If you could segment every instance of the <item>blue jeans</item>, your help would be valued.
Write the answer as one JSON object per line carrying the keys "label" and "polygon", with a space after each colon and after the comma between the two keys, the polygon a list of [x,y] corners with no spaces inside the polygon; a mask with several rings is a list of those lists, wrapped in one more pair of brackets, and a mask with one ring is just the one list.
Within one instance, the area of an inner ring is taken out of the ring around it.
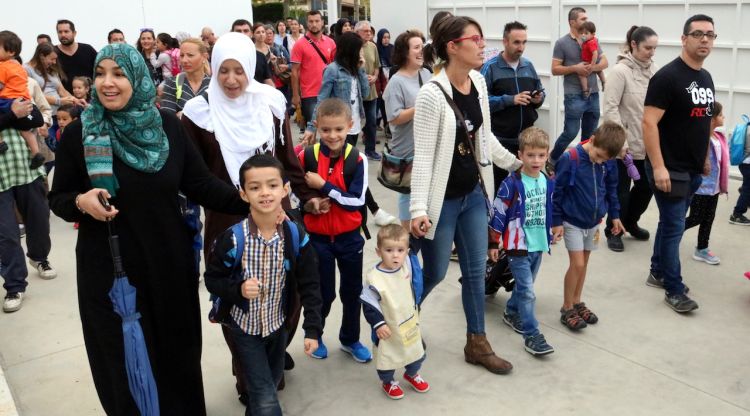
{"label": "blue jeans", "polygon": [[739,195],[736,206],[733,211],[733,215],[737,216],[742,215],[745,213],[750,205],[750,164],[743,164],[738,165],[740,171],[742,175],[743,181],[741,186]]}
{"label": "blue jeans", "polygon": [[485,330],[484,316],[485,274],[488,239],[487,229],[488,225],[487,207],[483,193],[478,184],[473,191],[463,197],[444,200],[441,213],[433,240],[421,239],[422,246],[424,286],[423,301],[436,286],[444,279],[448,266],[453,242],[455,241],[462,277],[462,302],[467,324],[467,333],[483,334]]}
{"label": "blue jeans", "polygon": [[[405,366],[405,373],[411,377],[417,375],[423,363],[426,358],[426,353],[418,360]],[[395,370],[376,370],[380,379],[384,384],[389,383],[394,380]]]}
{"label": "blue jeans", "polygon": [[556,162],[569,145],[576,138],[580,128],[582,140],[588,139],[596,128],[600,117],[599,93],[591,93],[588,99],[582,98],[580,94],[564,94],[564,113],[565,115],[563,131],[558,138],[550,155],[551,161]]}
{"label": "blue jeans", "polygon": [[508,256],[509,265],[514,278],[515,284],[512,294],[506,305],[506,313],[510,315],[519,315],[522,323],[523,335],[526,338],[539,334],[538,322],[535,316],[535,303],[534,284],[541,262],[543,252],[528,252],[527,256]]}
{"label": "blue jeans", "polygon": [[363,138],[365,146],[365,152],[375,152],[376,132],[377,125],[376,124],[377,100],[363,101],[366,120],[365,121],[365,125],[363,129]]}
{"label": "blue jeans", "polygon": [[266,337],[262,337],[258,335],[248,335],[233,321],[229,327],[230,335],[234,342],[242,366],[248,400],[248,405],[245,412],[245,416],[281,416],[282,412],[277,395],[277,387],[283,375],[284,361],[287,333],[283,327]]}
{"label": "blue jeans", "polygon": [[659,221],[654,242],[653,254],[651,260],[650,272],[656,277],[663,279],[663,285],[668,296],[684,294],[685,288],[682,279],[679,252],[680,243],[685,229],[685,218],[694,193],[700,186],[702,179],[700,174],[695,173],[691,175],[690,191],[685,198],[672,198],[655,187],[652,167],[647,159],[645,168],[649,183],[652,188],[659,212]]}
{"label": "blue jeans", "polygon": [[338,264],[340,278],[339,287],[339,293],[342,304],[342,318],[339,339],[342,344],[348,346],[359,341],[360,331],[361,305],[359,298],[362,291],[363,250],[364,240],[358,229],[353,231],[334,236],[309,233],[310,239],[317,254],[320,279],[320,288],[323,301],[322,312],[323,321],[321,326],[325,327],[325,321],[330,312],[332,304],[336,297],[336,286],[335,269]]}

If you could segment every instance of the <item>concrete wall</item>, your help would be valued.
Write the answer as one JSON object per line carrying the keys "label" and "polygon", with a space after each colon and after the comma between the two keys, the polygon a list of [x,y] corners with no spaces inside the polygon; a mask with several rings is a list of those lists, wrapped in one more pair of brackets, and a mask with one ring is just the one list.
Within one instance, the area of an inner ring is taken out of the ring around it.
{"label": "concrete wall", "polygon": [[251,0],[222,0],[214,5],[203,0],[181,0],[177,2],[160,0],[136,0],[103,2],[95,0],[35,0],[29,3],[21,2],[3,2],[2,21],[2,30],[11,30],[20,36],[24,43],[22,54],[24,61],[30,59],[36,46],[36,36],[41,33],[47,33],[57,44],[56,21],[63,18],[74,21],[78,34],[77,41],[91,44],[98,50],[107,43],[107,33],[114,28],[122,30],[128,43],[134,44],[138,37],[141,28],[152,28],[157,32],[166,32],[173,35],[180,30],[199,37],[202,27],[211,26],[217,35],[228,32],[233,21],[239,17],[252,21]]}
{"label": "concrete wall", "polygon": [[[655,56],[656,64],[663,65],[679,55],[682,26],[687,17],[701,12],[714,18],[716,31],[719,35],[711,55],[704,65],[712,74],[716,88],[717,99],[725,105],[727,130],[731,130],[741,114],[750,112],[750,42],[750,1],[709,0],[695,1],[655,0],[638,1],[588,0],[427,0],[415,1],[395,0],[374,0],[373,5],[373,21],[381,22],[394,33],[395,29],[414,27],[426,29],[433,15],[442,9],[461,15],[469,15],[481,22],[487,40],[487,48],[502,48],[502,27],[507,21],[518,20],[528,25],[529,40],[525,55],[534,63],[549,96],[540,112],[539,127],[548,128],[553,139],[562,131],[562,114],[563,102],[561,77],[552,77],[550,72],[552,51],[555,41],[568,31],[567,12],[571,7],[580,6],[586,8],[589,18],[597,24],[597,36],[612,66],[628,29],[633,24],[650,26],[660,35],[660,44]],[[412,9],[423,5],[427,10],[418,12]]]}

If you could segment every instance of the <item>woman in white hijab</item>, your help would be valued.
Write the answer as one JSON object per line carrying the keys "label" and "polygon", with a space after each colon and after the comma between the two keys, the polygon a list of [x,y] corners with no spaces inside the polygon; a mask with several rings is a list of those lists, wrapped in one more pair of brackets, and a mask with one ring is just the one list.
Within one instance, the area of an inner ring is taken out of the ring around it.
{"label": "woman in white hijab", "polygon": [[[227,33],[220,38],[213,47],[211,63],[212,77],[207,91],[193,98],[186,103],[181,121],[202,155],[211,172],[221,179],[238,187],[239,181],[239,169],[242,163],[254,154],[271,153],[281,161],[285,169],[285,176],[290,181],[293,192],[303,203],[320,197],[318,192],[307,187],[301,167],[294,151],[285,98],[282,93],[270,86],[259,83],[253,79],[256,63],[256,50],[250,38],[240,33]],[[205,209],[206,225],[204,236],[204,254],[208,260],[211,243],[222,232],[234,224],[242,220],[243,216],[228,215]],[[238,358],[224,327],[221,326],[233,357],[233,369],[237,379],[237,394],[244,395],[244,384]],[[300,314],[297,306],[292,329],[293,334]],[[292,208],[286,200],[283,208]]]}

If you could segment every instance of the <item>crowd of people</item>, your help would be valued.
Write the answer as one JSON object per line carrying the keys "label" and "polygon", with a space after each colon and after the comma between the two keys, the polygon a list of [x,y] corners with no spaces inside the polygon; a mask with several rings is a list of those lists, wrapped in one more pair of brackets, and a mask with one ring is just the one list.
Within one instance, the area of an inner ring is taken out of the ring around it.
{"label": "crowd of people", "polygon": [[[580,6],[568,11],[569,32],[554,43],[551,74],[563,77],[565,117],[563,131],[553,144],[546,129],[534,125],[547,94],[533,63],[524,56],[528,26],[515,20],[504,25],[502,52],[486,60],[484,30],[474,18],[443,12],[434,15],[427,37],[416,29],[394,35],[365,21],[339,20],[327,31],[320,11],[309,11],[303,23],[291,18],[270,24],[237,19],[222,37],[206,26],[197,39],[182,31],[173,36],[145,27],[132,47],[117,28],[108,33],[108,45],[99,51],[78,41],[74,22],[58,20],[56,47],[48,35],[39,35],[32,60],[20,65],[21,40],[13,32],[0,31],[0,262],[5,291],[4,312],[20,310],[28,283],[19,220],[25,230],[28,262],[44,280],[57,277],[50,263],[49,210],[78,228],[76,252],[78,300],[86,351],[98,396],[106,414],[138,414],[126,371],[121,322],[109,299],[114,261],[107,242],[109,221],[115,224],[120,237],[123,266],[138,294],[137,307],[163,414],[206,414],[201,371],[200,261],[205,260],[205,284],[214,301],[210,320],[220,324],[230,354],[238,395],[249,416],[282,414],[276,391],[284,388],[284,371],[294,368],[294,358],[286,352],[302,319],[304,353],[319,360],[329,357],[324,332],[337,291],[342,305],[338,347],[360,363],[374,361],[382,391],[393,400],[405,396],[394,372],[403,367],[405,383],[421,394],[431,387],[420,373],[426,350],[419,317],[435,306],[425,300],[445,277],[451,260],[457,260],[462,274],[461,298],[466,322],[465,361],[497,374],[509,374],[514,366],[495,353],[485,334],[485,290],[488,266],[506,261],[515,283],[502,320],[523,338],[523,348],[533,356],[554,353],[536,322],[534,286],[544,252],[563,239],[569,260],[561,297],[560,324],[576,332],[600,320],[583,299],[589,256],[597,248],[603,222],[608,249],[624,251],[623,234],[649,241],[651,233],[637,224],[653,197],[660,213],[646,285],[664,288],[666,304],[680,314],[699,308],[684,286],[678,251],[685,228],[700,226],[693,259],[716,266],[721,260],[708,246],[719,194],[728,193],[729,144],[720,130],[726,109],[716,101],[712,75],[702,67],[717,36],[711,16],[694,15],[684,23],[681,54],[659,70],[653,61],[659,37],[653,28],[632,26],[612,68],[597,41],[595,25]],[[746,140],[740,168],[744,180],[729,223],[750,226],[746,213],[750,199],[750,141]],[[397,218],[380,207],[369,190],[368,166],[379,162],[378,181],[398,199]],[[368,211],[375,216],[378,265],[366,269],[363,263]],[[362,315],[372,328],[372,350],[359,339]],[[387,142],[377,151],[379,128]],[[45,177],[54,169],[51,187]]]}

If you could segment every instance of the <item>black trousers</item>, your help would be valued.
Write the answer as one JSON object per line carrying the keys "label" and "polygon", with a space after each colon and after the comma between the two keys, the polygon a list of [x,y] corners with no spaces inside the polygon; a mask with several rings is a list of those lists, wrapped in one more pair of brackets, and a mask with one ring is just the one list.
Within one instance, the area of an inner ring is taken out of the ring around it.
{"label": "black trousers", "polygon": [[[620,158],[617,160],[618,170],[618,197],[620,204],[620,219],[626,230],[631,229],[636,226],[642,215],[647,209],[653,194],[646,177],[645,168],[645,160],[634,160],[634,164],[638,170],[640,176],[640,180],[634,181],[628,176],[626,167]],[[612,226],[611,219],[608,216],[605,234],[609,237]]]}
{"label": "black trousers", "polygon": [[697,242],[697,250],[708,248],[710,235],[715,216],[718,200],[718,194],[712,196],[695,194],[692,199],[687,219],[686,217],[685,228],[686,230],[695,226],[699,226]]}

